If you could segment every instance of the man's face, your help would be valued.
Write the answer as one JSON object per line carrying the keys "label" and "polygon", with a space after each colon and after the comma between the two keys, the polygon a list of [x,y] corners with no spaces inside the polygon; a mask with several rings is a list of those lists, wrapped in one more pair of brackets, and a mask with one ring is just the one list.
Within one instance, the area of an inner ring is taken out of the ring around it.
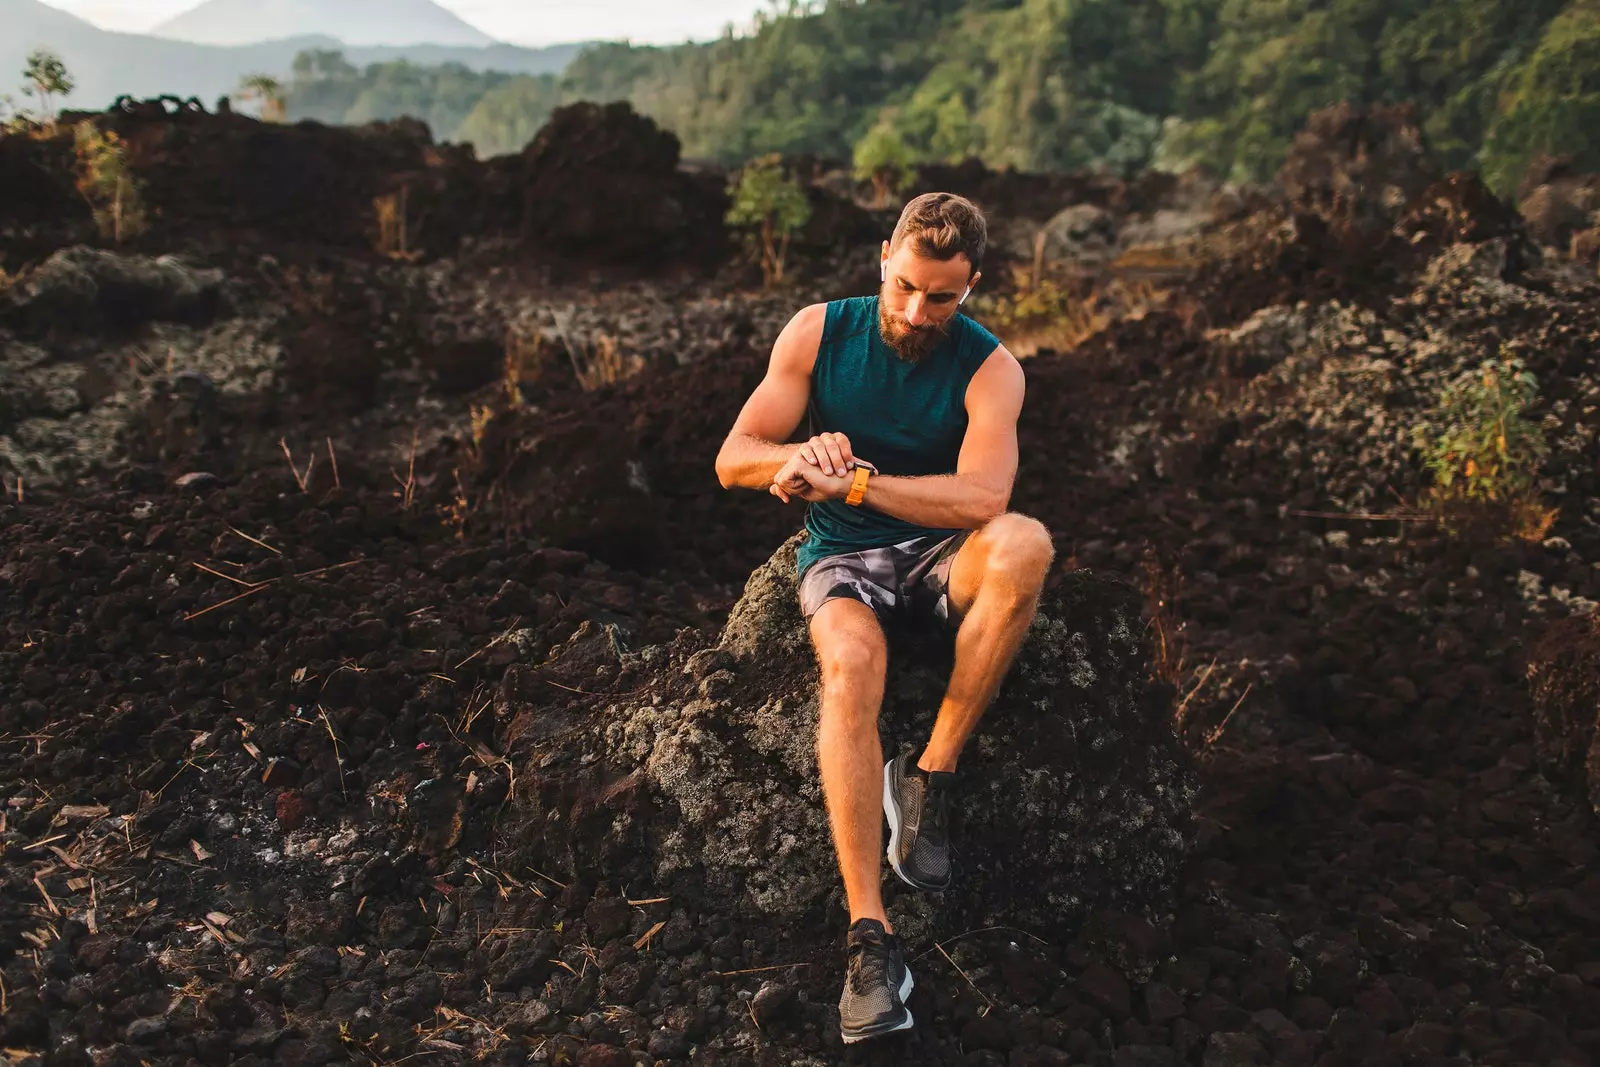
{"label": "man's face", "polygon": [[949,322],[957,313],[963,293],[970,285],[975,285],[982,275],[972,273],[970,261],[963,253],[948,261],[916,255],[912,240],[905,240],[891,253],[888,241],[883,244],[884,280],[880,290],[880,331],[885,341],[904,359],[915,361],[926,355],[944,337]]}

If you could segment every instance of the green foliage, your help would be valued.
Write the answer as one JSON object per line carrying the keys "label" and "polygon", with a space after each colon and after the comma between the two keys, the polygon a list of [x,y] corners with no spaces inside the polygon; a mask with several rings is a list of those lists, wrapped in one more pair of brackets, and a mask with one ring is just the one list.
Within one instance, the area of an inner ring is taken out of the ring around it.
{"label": "green foliage", "polygon": [[1435,493],[1439,500],[1485,504],[1509,504],[1536,495],[1540,466],[1549,449],[1541,426],[1527,415],[1538,394],[1538,380],[1518,359],[1503,357],[1491,360],[1444,389],[1430,424],[1416,428],[1414,442],[1435,480]]}
{"label": "green foliage", "polygon": [[52,98],[70,95],[76,83],[60,58],[49,50],[37,49],[30,53],[23,73],[26,80],[23,92],[39,100],[40,117],[43,122],[54,122]]}
{"label": "green foliage", "polygon": [[241,81],[238,95],[240,99],[259,102],[262,120],[270,122],[281,122],[285,116],[285,103],[282,84],[269,74],[258,73],[244,76]]}
{"label": "green foliage", "polygon": [[1541,154],[1572,154],[1579,169],[1600,169],[1600,0],[1578,0],[1550,22],[1532,55],[1507,77],[1507,90],[1488,133],[1484,163],[1485,179],[1502,195],[1513,194],[1532,161]]}
{"label": "green foliage", "polygon": [[555,78],[550,75],[517,77],[487,92],[480,98],[454,135],[454,139],[471,143],[482,158],[518,152],[532,141],[551,113],[561,103],[561,94]]}
{"label": "green foliage", "polygon": [[93,121],[85,121],[74,127],[74,141],[77,160],[77,189],[89,204],[101,236],[118,243],[142,234],[146,227],[146,218],[139,184],[128,169],[123,143],[114,131],[101,131]]}
{"label": "green foliage", "polygon": [[759,251],[765,285],[770,286],[783,280],[785,258],[791,236],[809,221],[811,209],[806,193],[792,176],[785,174],[780,156],[774,154],[750,161],[729,183],[730,205],[725,220],[732,227],[743,230]]}
{"label": "green foliage", "polygon": [[[292,80],[284,94],[285,114],[295,119],[312,119],[332,124],[356,124],[410,117],[424,122],[439,140],[458,140],[467,121],[488,94],[523,78],[500,72],[477,72],[458,62],[428,67],[403,60],[370,64],[363,70],[347,62],[339,51],[310,51],[296,56]],[[511,142],[528,123],[542,124],[543,119],[536,114],[513,121],[507,114],[505,97],[489,104],[489,112],[474,123],[475,136],[491,141],[494,152]],[[524,88],[522,97],[545,114],[555,105],[537,102]]]}
{"label": "green foliage", "polygon": [[448,65],[375,64],[358,71],[337,52],[307,52],[297,59],[287,101],[291,115],[341,123],[415,115],[444,140],[469,137],[483,153],[510,151],[526,140],[552,108],[581,100],[626,101],[680,137],[685,156],[732,163],[768,154],[882,158],[891,167],[976,156],[991,166],[1044,169],[1175,167],[1202,164],[1233,180],[1269,181],[1310,112],[1345,101],[1361,106],[1413,101],[1428,144],[1447,168],[1483,167],[1499,192],[1512,191],[1532,158],[1548,150],[1576,156],[1584,168],[1600,168],[1600,0],[818,0],[772,4],[745,34],[668,48],[606,43],[583,50],[559,78],[525,80]]}
{"label": "green foliage", "polygon": [[898,124],[897,109],[885,109],[878,121],[855,146],[852,160],[857,181],[870,181],[874,186],[875,206],[880,209],[886,206],[889,194],[905,189],[915,178],[915,153],[906,142]]}

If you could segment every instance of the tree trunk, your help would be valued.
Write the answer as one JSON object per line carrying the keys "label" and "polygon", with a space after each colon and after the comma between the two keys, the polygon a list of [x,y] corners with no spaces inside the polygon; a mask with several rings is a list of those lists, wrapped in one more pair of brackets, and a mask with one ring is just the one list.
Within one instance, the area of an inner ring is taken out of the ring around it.
{"label": "tree trunk", "polygon": [[777,274],[781,268],[779,262],[777,253],[774,247],[772,219],[769,215],[763,219],[761,232],[762,248],[762,265],[764,284],[764,288],[770,288],[777,279]]}

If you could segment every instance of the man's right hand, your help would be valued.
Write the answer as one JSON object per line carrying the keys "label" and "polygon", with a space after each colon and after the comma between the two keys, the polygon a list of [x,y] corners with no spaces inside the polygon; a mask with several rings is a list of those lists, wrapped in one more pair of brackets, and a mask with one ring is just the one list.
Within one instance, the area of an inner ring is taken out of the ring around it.
{"label": "man's right hand", "polygon": [[841,475],[854,469],[854,458],[848,438],[843,433],[824,432],[801,444],[797,454],[829,476]]}

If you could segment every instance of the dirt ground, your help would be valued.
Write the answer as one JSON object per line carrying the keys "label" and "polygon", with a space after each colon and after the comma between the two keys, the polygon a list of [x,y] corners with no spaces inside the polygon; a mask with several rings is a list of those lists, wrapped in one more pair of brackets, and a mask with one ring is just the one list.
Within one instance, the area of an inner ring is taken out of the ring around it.
{"label": "dirt ground", "polygon": [[[1600,285],[1469,179],[1397,168],[1408,206],[1376,224],[1319,143],[1300,146],[1293,197],[1217,189],[1204,227],[1171,240],[1193,268],[1074,348],[1030,357],[1014,508],[1043,519],[1057,539],[1057,592],[1090,572],[1168,593],[1152,610],[1154,688],[1199,779],[1184,860],[1163,900],[1094,908],[1066,922],[969,924],[971,911],[926,905],[909,945],[917,1025],[908,1037],[844,1049],[836,1020],[846,916],[835,906],[789,915],[735,907],[738,886],[661,885],[654,867],[604,842],[664,840],[686,816],[633,768],[623,724],[660,709],[810,686],[803,656],[756,684],[712,651],[749,577],[800,524],[799,511],[716,486],[711,459],[787,315],[805,301],[870,290],[851,242],[874,217],[845,202],[803,250],[792,289],[759,294],[712,224],[718,188],[618,115],[587,115],[516,163],[529,173],[485,173],[398,130],[373,163],[338,131],[306,132],[299,149],[340,173],[337,226],[292,192],[273,223],[202,200],[230,139],[296,136],[246,125],[210,135],[168,117],[144,129],[161,225],[121,258],[46,258],[91,240],[51,157],[0,139],[0,172],[26,174],[38,218],[0,214],[0,265],[23,273],[0,313],[0,1049],[12,1064],[630,1064],[1313,1065],[1590,1065],[1600,1062],[1600,835],[1577,739],[1551,744],[1527,682],[1530,649],[1600,601],[1596,420]],[[1406,442],[1440,388],[1508,345],[1538,374],[1555,522],[1539,542],[1454,538],[1404,512],[1428,482]],[[650,271],[600,212],[559,215],[562,256],[535,254],[553,207],[518,190],[572,190],[562,175],[612,150],[684,208],[671,263]],[[1127,233],[1194,189],[952,171],[1023,228],[1090,201]],[[428,171],[439,252],[412,264],[375,256],[353,214],[397,174]],[[988,913],[1022,915],[1026,877]],[[474,201],[454,182],[500,191]]]}

